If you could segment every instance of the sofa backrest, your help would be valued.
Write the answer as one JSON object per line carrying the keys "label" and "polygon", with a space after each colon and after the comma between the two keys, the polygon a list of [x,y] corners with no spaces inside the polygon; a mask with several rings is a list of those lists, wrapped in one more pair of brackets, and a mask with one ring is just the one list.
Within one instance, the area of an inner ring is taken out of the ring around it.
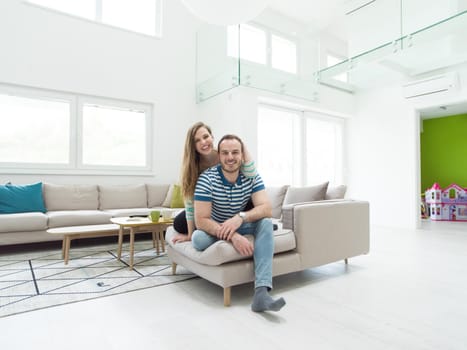
{"label": "sofa backrest", "polygon": [[168,197],[172,197],[168,190],[174,186],[166,184],[146,184],[147,194],[148,207],[150,208],[164,206],[170,207],[170,198],[168,205],[164,205]]}
{"label": "sofa backrest", "polygon": [[43,194],[45,205],[47,211],[64,210],[97,210],[99,206],[99,202],[98,185],[60,185],[47,183],[43,183]]}
{"label": "sofa backrest", "polygon": [[145,184],[136,184],[134,185],[99,185],[99,209],[104,210],[109,209],[132,208],[147,208],[147,193]]}
{"label": "sofa backrest", "polygon": [[294,187],[286,185],[275,187],[266,187],[266,191],[270,200],[272,209],[272,217],[279,219],[283,216],[283,207],[299,203],[320,201],[327,200],[344,199],[346,191],[346,186],[344,185],[329,187],[327,182],[312,186],[298,187]]}

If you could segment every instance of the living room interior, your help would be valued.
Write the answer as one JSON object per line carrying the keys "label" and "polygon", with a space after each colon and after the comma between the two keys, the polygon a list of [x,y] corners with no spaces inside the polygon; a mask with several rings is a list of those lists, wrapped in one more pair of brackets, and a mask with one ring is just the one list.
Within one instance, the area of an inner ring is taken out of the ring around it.
{"label": "living room interior", "polygon": [[[421,136],[424,120],[467,115],[467,46],[459,36],[467,25],[467,1],[403,0],[264,1],[267,7],[247,24],[271,34],[298,44],[295,73],[273,70],[244,58],[242,25],[233,28],[234,38],[238,38],[237,55],[228,56],[228,27],[205,22],[183,0],[152,0],[160,17],[154,33],[142,33],[63,12],[38,1],[8,0],[0,2],[0,41],[2,45],[0,72],[0,96],[43,96],[74,101],[72,107],[101,105],[130,106],[150,114],[144,146],[145,156],[135,155],[142,163],[134,167],[82,166],[86,155],[70,142],[70,162],[57,167],[13,162],[8,153],[0,150],[0,183],[27,184],[37,183],[72,184],[135,185],[143,183],[170,184],[178,183],[186,130],[200,120],[211,126],[216,140],[228,132],[240,135],[257,161],[259,171],[275,182],[274,173],[265,166],[266,139],[283,149],[288,139],[275,132],[265,136],[260,131],[270,110],[340,121],[343,126],[340,167],[331,183],[347,185],[346,197],[370,202],[370,254],[350,259],[348,266],[338,262],[274,278],[274,294],[286,296],[287,304],[282,313],[259,315],[250,312],[251,283],[234,287],[232,306],[222,307],[220,288],[198,277],[173,284],[0,318],[2,329],[0,339],[7,349],[63,347],[75,348],[107,346],[115,350],[129,346],[173,348],[214,346],[222,348],[269,346],[275,349],[315,346],[320,349],[355,348],[390,349],[462,349],[467,340],[461,326],[467,319],[463,298],[467,238],[465,222],[437,222],[421,218],[422,169]],[[280,175],[290,166],[289,186],[308,186],[331,179],[309,176],[291,160],[280,157]],[[71,139],[82,134],[77,113],[72,125]],[[14,124],[6,115],[0,115],[4,136]],[[7,247],[1,247],[0,255],[10,253]],[[101,6],[106,1],[88,1]],[[275,83],[286,76],[287,83]]]}

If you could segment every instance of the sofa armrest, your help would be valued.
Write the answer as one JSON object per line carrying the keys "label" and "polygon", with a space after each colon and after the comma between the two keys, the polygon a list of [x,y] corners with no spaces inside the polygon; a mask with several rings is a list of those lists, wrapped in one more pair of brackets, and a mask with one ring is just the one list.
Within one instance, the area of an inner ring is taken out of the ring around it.
{"label": "sofa armrest", "polygon": [[284,228],[292,229],[295,233],[297,244],[297,251],[300,255],[302,268],[307,268],[324,264],[359,255],[368,253],[369,249],[369,205],[368,201],[350,200],[326,200],[322,201],[295,204],[283,207],[283,220]]}

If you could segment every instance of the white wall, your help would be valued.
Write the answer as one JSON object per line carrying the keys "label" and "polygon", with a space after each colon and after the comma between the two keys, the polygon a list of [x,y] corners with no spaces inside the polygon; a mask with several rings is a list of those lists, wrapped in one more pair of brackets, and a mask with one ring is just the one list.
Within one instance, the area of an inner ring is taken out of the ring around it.
{"label": "white wall", "polygon": [[155,172],[153,176],[145,177],[117,176],[103,176],[12,175],[0,173],[0,183],[7,181],[22,183],[41,180],[59,183],[96,183],[172,182],[178,179],[185,132],[197,110],[195,102],[195,32],[199,23],[181,4],[179,0],[164,1],[163,39],[157,39],[54,13],[46,10],[25,4],[18,0],[2,0],[0,4],[0,38],[1,48],[0,83],[5,83],[114,98],[154,103]]}
{"label": "white wall", "polygon": [[440,93],[409,101],[403,98],[402,85],[395,85],[371,90],[357,94],[356,99],[356,114],[348,121],[348,169],[347,176],[349,188],[348,197],[370,200],[371,220],[372,224],[393,227],[417,227],[419,223],[420,209],[419,197],[421,192],[420,183],[420,112],[424,109],[433,108],[443,105],[447,106],[467,101],[467,68],[458,71],[460,78],[460,89],[447,94]]}
{"label": "white wall", "polygon": [[416,178],[418,177],[417,152],[416,136],[418,132],[418,115],[414,107],[404,100],[399,85],[375,90],[368,91],[357,96],[357,113],[348,122],[347,149],[348,169],[347,173],[349,198],[367,199],[370,203],[371,223],[376,225],[406,227],[415,227],[417,217],[416,206],[416,197],[418,192]]}

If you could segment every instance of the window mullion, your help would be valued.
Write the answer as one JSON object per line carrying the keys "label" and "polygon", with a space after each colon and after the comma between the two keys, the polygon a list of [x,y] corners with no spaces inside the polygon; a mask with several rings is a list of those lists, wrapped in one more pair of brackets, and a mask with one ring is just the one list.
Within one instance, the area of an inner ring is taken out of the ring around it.
{"label": "window mullion", "polygon": [[82,168],[82,161],[83,139],[83,99],[78,96],[75,100],[75,117],[74,130],[75,134],[74,151],[73,156],[75,161],[74,166],[79,169]]}

